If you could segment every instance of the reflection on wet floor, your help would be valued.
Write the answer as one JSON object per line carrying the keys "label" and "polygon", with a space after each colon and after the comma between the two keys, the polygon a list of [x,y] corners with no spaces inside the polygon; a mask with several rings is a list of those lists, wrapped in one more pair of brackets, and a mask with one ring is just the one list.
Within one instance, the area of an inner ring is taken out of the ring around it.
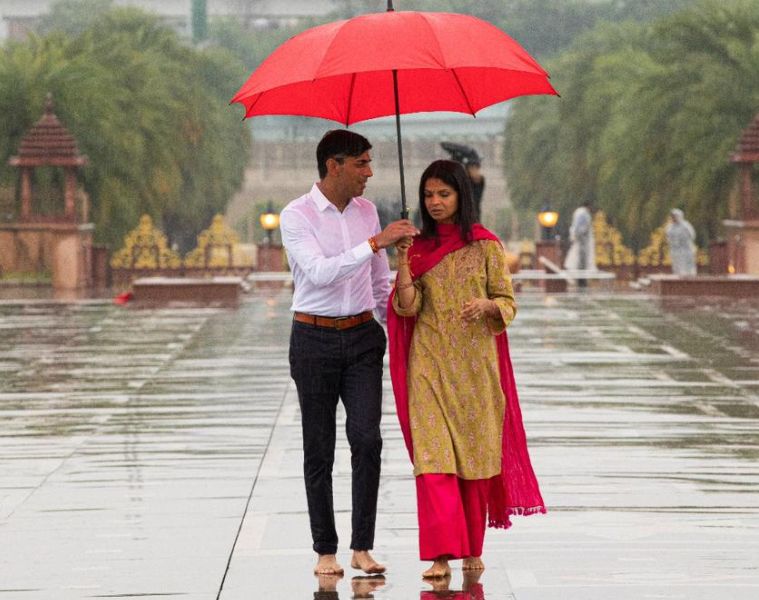
{"label": "reflection on wet floor", "polygon": [[[357,579],[354,571],[331,583],[314,578],[301,471],[299,411],[288,368],[289,295],[251,296],[239,309],[131,309],[93,301],[68,304],[42,300],[27,304],[0,302],[0,600],[176,596],[189,599],[288,598],[466,598],[553,600],[563,598],[756,598],[759,586],[759,302],[660,301],[642,296],[565,295],[549,296],[522,294],[519,314],[510,332],[512,353],[533,459],[550,513],[518,520],[510,531],[488,531],[485,548],[486,570],[478,582],[467,581],[455,561],[452,579],[431,584],[420,580],[425,565],[418,561],[414,488],[387,381],[383,421],[383,471],[375,555],[390,566],[385,580]],[[344,436],[338,440],[334,482],[336,516],[342,540],[350,539],[350,461]]]}

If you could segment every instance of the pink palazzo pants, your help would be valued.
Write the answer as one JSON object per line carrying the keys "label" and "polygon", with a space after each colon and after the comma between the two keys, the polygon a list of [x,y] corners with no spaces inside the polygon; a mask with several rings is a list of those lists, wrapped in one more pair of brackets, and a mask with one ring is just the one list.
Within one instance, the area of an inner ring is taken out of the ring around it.
{"label": "pink palazzo pants", "polygon": [[418,511],[420,560],[433,560],[443,555],[454,558],[481,557],[487,520],[487,502],[490,480],[464,480],[452,474],[423,474],[416,477],[417,505]]}

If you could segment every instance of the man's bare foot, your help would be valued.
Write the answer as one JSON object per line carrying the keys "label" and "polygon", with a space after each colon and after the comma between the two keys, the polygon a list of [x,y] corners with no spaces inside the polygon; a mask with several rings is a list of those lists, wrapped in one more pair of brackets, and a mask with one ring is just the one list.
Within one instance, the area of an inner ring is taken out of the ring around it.
{"label": "man's bare foot", "polygon": [[462,566],[462,570],[467,571],[483,571],[485,568],[484,564],[480,557],[467,557],[463,559]]}
{"label": "man's bare foot", "polygon": [[355,569],[359,569],[368,574],[380,574],[386,572],[386,567],[375,560],[367,550],[354,550],[351,562],[351,567]]}
{"label": "man's bare foot", "polygon": [[373,575],[367,576],[352,577],[351,584],[354,599],[363,598],[369,599],[374,597],[373,592],[377,589],[385,585],[385,577],[382,575]]}
{"label": "man's bare foot", "polygon": [[425,579],[435,579],[450,576],[451,572],[447,558],[439,558],[435,560],[430,568],[423,572],[422,577]]}
{"label": "man's bare foot", "polygon": [[314,573],[317,575],[343,575],[345,570],[336,562],[336,555],[332,554],[326,554],[324,555],[319,555],[318,561],[314,569]]}
{"label": "man's bare foot", "polygon": [[318,592],[335,592],[337,588],[337,584],[339,580],[343,578],[343,574],[317,574],[319,588]]}

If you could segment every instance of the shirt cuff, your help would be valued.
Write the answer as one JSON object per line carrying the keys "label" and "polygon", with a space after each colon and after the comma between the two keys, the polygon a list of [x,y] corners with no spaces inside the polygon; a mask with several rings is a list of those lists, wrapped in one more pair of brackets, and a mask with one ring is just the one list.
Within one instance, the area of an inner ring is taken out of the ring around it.
{"label": "shirt cuff", "polygon": [[374,253],[368,241],[366,241],[356,246],[352,249],[352,253],[357,263],[363,263],[374,255]]}

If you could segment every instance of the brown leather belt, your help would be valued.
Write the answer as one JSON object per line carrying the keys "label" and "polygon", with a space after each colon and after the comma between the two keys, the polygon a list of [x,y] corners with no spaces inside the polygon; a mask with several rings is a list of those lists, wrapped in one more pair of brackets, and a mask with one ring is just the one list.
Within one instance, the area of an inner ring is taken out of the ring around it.
{"label": "brown leather belt", "polygon": [[367,322],[373,319],[373,311],[366,311],[359,314],[345,317],[327,317],[298,312],[294,312],[294,320],[303,323],[311,324],[315,326],[342,330],[352,328]]}

